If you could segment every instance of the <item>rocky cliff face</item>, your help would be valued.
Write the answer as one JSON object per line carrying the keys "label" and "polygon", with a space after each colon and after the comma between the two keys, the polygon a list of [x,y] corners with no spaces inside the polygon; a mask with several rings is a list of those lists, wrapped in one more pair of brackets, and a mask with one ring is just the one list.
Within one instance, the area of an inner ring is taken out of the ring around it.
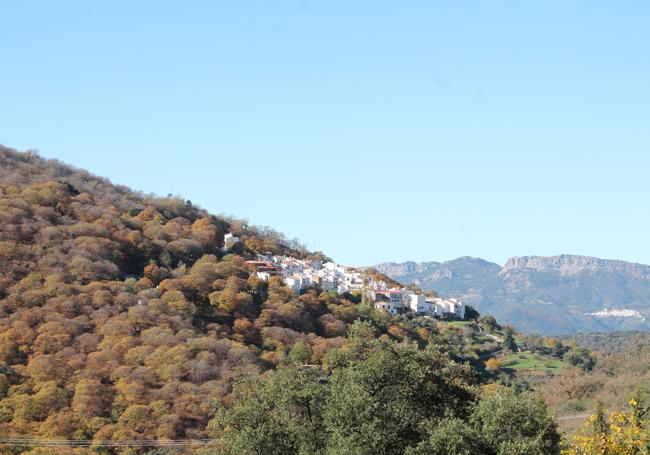
{"label": "rocky cliff face", "polygon": [[571,255],[561,255],[552,257],[530,256],[510,258],[503,267],[477,258],[465,257],[446,262],[406,263],[402,264],[386,263],[378,265],[377,269],[398,281],[405,283],[414,283],[426,290],[435,290],[444,295],[460,297],[484,313],[489,313],[526,331],[558,334],[591,331],[606,331],[632,329],[650,329],[650,284],[650,266],[621,261]]}
{"label": "rocky cliff face", "polygon": [[650,279],[650,266],[638,264],[617,260],[600,259],[594,257],[570,255],[560,255],[551,257],[533,256],[513,257],[508,260],[501,271],[502,275],[512,272],[528,271],[539,272],[557,273],[563,276],[568,276],[589,273],[603,272],[616,273],[622,273],[644,279]]}
{"label": "rocky cliff face", "polygon": [[399,263],[383,263],[375,266],[379,271],[403,283],[414,283],[425,290],[434,289],[443,294],[455,295],[464,293],[475,287],[488,284],[485,282],[495,278],[502,268],[498,265],[479,258],[462,257],[457,259],[441,263],[437,262],[431,262],[417,263],[413,262]]}

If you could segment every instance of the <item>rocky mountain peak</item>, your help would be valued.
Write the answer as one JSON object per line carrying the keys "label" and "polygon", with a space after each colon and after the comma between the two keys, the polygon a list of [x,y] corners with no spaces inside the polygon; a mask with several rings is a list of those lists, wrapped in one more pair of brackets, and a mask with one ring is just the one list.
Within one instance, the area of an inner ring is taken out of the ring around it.
{"label": "rocky mountain peak", "polygon": [[609,272],[614,273],[625,273],[639,278],[650,279],[650,266],[632,263],[626,261],[602,259],[594,257],[577,255],[566,255],[550,256],[546,257],[542,256],[531,256],[513,257],[509,259],[501,270],[501,274],[507,274],[517,272],[542,272],[558,274],[561,276],[569,276],[584,273]]}
{"label": "rocky mountain peak", "polygon": [[650,266],[618,260],[601,259],[595,257],[565,254],[551,257],[535,256],[512,257],[502,266],[476,258],[463,257],[449,261],[383,265],[377,269],[403,283],[415,283],[424,290],[436,290],[440,295],[459,297],[483,313],[494,315],[497,319],[513,323],[524,330],[542,333],[560,333],[638,329],[650,330]]}

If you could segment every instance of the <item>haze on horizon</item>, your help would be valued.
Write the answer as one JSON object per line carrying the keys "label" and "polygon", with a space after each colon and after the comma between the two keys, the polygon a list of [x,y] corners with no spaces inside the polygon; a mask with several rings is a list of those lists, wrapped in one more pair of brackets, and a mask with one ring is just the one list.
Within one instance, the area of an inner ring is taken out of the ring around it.
{"label": "haze on horizon", "polygon": [[0,91],[5,107],[0,113],[0,143],[22,150],[32,149],[145,192],[177,193],[215,213],[226,213],[272,227],[346,264],[372,264],[385,261],[441,261],[467,255],[503,264],[509,256],[578,254],[650,264],[647,235],[650,230],[648,170],[650,166],[650,62],[648,58],[650,4],[638,1],[623,9],[610,2],[510,1],[451,4],[376,2],[267,2],[178,4],[154,1],[97,3],[73,2],[15,2],[5,6],[0,51],[5,69]]}

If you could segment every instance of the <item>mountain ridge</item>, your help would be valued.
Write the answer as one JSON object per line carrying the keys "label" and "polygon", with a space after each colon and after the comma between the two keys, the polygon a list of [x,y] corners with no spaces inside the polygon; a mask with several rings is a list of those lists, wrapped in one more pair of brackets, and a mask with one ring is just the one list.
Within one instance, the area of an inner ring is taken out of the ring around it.
{"label": "mountain ridge", "polygon": [[587,270],[593,271],[603,269],[609,269],[624,270],[630,272],[642,273],[644,277],[650,279],[650,265],[641,264],[617,259],[604,259],[592,256],[565,254],[552,256],[518,256],[509,258],[506,262],[502,269],[506,271],[512,269],[531,269],[535,271],[546,271],[557,269],[566,274],[578,273]]}
{"label": "mountain ridge", "polygon": [[[413,283],[425,290],[435,290],[442,294],[462,298],[481,311],[490,313],[499,319],[512,323],[528,331],[559,334],[590,331],[608,331],[633,329],[646,330],[650,328],[646,320],[650,315],[650,265],[612,259],[603,259],[591,256],[564,254],[553,256],[520,256],[509,258],[503,266],[479,258],[463,257],[443,262],[382,263],[374,266],[381,272],[402,283]],[[624,316],[614,310],[631,310],[634,316]]]}

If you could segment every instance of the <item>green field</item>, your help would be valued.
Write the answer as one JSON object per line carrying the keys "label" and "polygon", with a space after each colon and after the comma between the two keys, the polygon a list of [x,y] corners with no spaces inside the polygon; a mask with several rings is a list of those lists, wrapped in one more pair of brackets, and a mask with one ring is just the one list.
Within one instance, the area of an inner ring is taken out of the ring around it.
{"label": "green field", "polygon": [[537,370],[545,372],[556,372],[562,370],[563,364],[560,360],[554,359],[553,360],[543,359],[531,353],[523,352],[525,353],[514,353],[508,356],[502,363],[502,367],[515,370]]}
{"label": "green field", "polygon": [[471,325],[475,323],[472,321],[450,321],[446,324],[456,327],[466,327]]}

